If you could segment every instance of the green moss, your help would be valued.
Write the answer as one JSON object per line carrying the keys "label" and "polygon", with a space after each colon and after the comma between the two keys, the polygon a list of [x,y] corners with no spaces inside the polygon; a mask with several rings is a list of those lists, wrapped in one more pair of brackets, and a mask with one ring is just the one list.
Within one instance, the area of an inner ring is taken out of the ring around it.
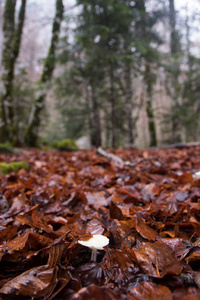
{"label": "green moss", "polygon": [[39,149],[44,150],[42,151],[47,151],[52,150],[52,147],[51,146],[41,145]]}
{"label": "green moss", "polygon": [[0,143],[0,154],[6,154],[21,153],[25,151],[19,148],[13,147],[14,146],[10,143],[8,142],[4,142],[6,143]]}
{"label": "green moss", "polygon": [[7,163],[1,162],[0,165],[0,173],[5,175],[11,172],[16,172],[21,169],[23,169],[27,170],[29,167],[28,163],[25,161],[19,161],[15,162]]}
{"label": "green moss", "polygon": [[13,153],[15,152],[13,147],[12,146],[9,142],[5,142],[7,143],[1,143],[0,146],[0,153],[6,153],[4,154]]}
{"label": "green moss", "polygon": [[71,139],[64,139],[66,140],[57,141],[53,143],[52,142],[52,147],[57,149],[61,151],[71,151],[78,150],[78,147],[75,141]]}

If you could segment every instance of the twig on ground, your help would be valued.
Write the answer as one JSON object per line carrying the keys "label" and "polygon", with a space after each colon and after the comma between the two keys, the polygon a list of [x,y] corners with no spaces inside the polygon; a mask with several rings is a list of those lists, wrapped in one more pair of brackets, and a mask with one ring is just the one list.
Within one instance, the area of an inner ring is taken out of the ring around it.
{"label": "twig on ground", "polygon": [[114,154],[110,153],[109,153],[105,151],[100,147],[98,147],[97,152],[99,154],[104,157],[105,157],[110,160],[115,164],[118,166],[122,167],[126,166],[135,167],[140,164],[140,163],[144,161],[149,160],[149,159],[144,158],[137,162],[133,163],[129,161],[125,161],[123,160],[118,156]]}

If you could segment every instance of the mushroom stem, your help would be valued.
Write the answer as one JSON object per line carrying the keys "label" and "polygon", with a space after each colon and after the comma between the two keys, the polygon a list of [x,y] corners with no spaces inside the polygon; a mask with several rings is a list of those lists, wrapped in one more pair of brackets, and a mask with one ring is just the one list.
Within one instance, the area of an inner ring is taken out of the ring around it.
{"label": "mushroom stem", "polygon": [[92,236],[88,238],[88,235],[86,240],[83,236],[83,239],[78,241],[78,243],[84,246],[89,247],[92,251],[91,257],[91,261],[96,261],[97,257],[97,250],[104,250],[104,247],[108,245],[109,244],[109,240],[106,236],[100,235],[92,235]]}
{"label": "mushroom stem", "polygon": [[93,248],[92,251],[91,257],[91,261],[96,261],[97,255],[97,249]]}

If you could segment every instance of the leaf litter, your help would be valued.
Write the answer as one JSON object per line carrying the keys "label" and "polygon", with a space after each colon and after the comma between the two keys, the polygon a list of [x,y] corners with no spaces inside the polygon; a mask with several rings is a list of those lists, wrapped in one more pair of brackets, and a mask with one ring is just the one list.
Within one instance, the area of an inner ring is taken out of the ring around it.
{"label": "leaf litter", "polygon": [[[72,152],[41,151],[33,149],[29,149],[21,153],[0,155],[0,161],[11,161],[26,160],[30,166],[29,170],[23,170],[0,177],[0,299],[102,299],[106,300],[123,299],[142,299],[146,300],[157,299],[199,299],[200,294],[200,179],[197,175],[200,169],[200,146],[190,146],[192,147],[163,149],[162,148],[139,150],[134,148],[126,149],[107,150],[108,158],[93,150]],[[91,261],[91,249],[80,244],[79,239],[94,235],[105,235],[109,240],[109,244],[102,250],[97,250],[97,261]]]}

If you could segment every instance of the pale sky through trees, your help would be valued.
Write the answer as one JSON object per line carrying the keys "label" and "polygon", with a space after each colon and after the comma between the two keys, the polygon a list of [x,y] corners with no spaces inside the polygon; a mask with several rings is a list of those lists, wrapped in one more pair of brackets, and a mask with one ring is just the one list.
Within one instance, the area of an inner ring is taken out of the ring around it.
{"label": "pale sky through trees", "polygon": [[[181,8],[186,6],[187,4],[188,6],[188,8],[191,9],[194,7],[198,7],[196,6],[200,4],[195,0],[175,0],[175,5],[177,10],[180,10]],[[52,5],[53,5],[55,1],[53,0],[31,0],[30,3],[36,3],[40,4],[39,3],[43,5],[44,4],[47,8]],[[64,4],[68,6],[75,4],[75,0],[69,0]]]}
{"label": "pale sky through trees", "polygon": [[[28,22],[24,29],[24,41],[31,43],[31,39],[35,39],[36,43],[39,43],[37,54],[38,59],[42,58],[46,55],[46,51],[48,51],[48,45],[50,41],[51,36],[52,24],[52,20],[54,16],[55,4],[55,0],[29,0],[27,4],[27,18]],[[198,12],[199,8],[199,0],[174,0],[176,9],[179,14],[184,17],[186,10],[192,14],[194,12]],[[72,9],[76,1],[74,0],[63,0],[65,7],[65,13],[70,15],[76,13]],[[197,38],[194,34],[192,40],[196,43]],[[166,8],[168,4],[168,0],[164,0],[166,1]],[[27,44],[24,48],[26,54]],[[18,1],[18,5],[21,3]]]}

